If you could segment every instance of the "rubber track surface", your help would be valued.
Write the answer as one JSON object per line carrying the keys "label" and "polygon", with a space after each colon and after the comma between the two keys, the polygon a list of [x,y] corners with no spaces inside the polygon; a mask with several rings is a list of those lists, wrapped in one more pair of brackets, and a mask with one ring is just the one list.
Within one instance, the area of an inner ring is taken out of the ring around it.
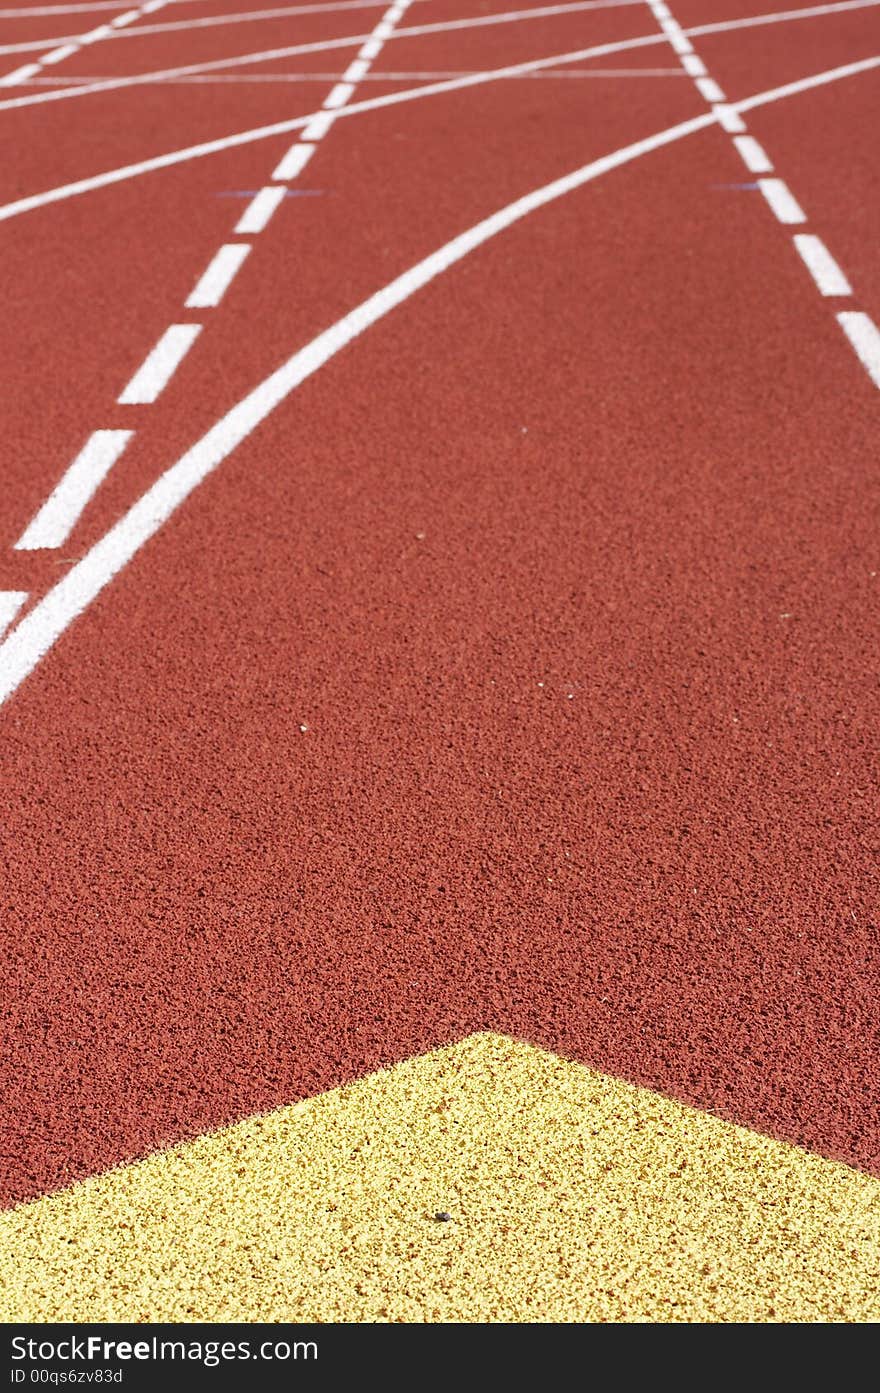
{"label": "rubber track surface", "polygon": [[[878,388],[836,317],[880,324],[875,145],[880,70],[865,68],[741,113],[774,168],[755,174],[718,120],[636,156],[507,226],[379,319],[280,402],[59,635],[2,707],[2,1197],[7,1207],[489,1030],[862,1171],[880,1175],[877,869]],[[349,102],[612,43],[629,48],[337,118],[261,233],[234,231],[301,127],[48,203],[0,221],[7,281],[0,591],[24,597],[0,652],[0,676],[27,617],[175,461],[287,359],[384,286],[484,218],[586,164],[727,104],[880,54],[880,7],[849,6],[769,24],[775,0],[676,0],[670,9],[723,98],[702,95],[649,4],[588,7],[506,23],[448,27],[508,9],[423,0],[393,22],[437,31],[388,39]],[[247,10],[220,0],[159,11],[0,92],[17,162],[2,171],[2,204],[203,141],[315,113],[358,52],[358,44],[6,109],[3,102],[72,86],[374,31],[382,6],[136,35],[136,28]],[[62,542],[29,550],[14,545],[95,430],[135,433]],[[170,324],[203,327],[153,405],[116,400]],[[183,304],[221,244],[252,247],[216,308]],[[851,292],[823,296],[792,238],[819,237]],[[807,221],[780,222],[758,184],[781,179]],[[0,18],[0,43],[26,42],[27,26]],[[1,53],[6,73],[40,53]],[[92,19],[56,15],[59,36]]]}

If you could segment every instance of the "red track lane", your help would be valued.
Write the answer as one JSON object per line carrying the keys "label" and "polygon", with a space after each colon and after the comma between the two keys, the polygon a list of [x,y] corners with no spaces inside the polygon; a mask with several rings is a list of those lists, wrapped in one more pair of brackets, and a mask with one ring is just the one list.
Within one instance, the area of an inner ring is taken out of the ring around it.
{"label": "red track lane", "polygon": [[[70,629],[2,711],[6,1100],[3,1194],[10,1203],[250,1112],[314,1093],[376,1066],[487,1027],[509,1032],[867,1169],[880,1169],[877,1117],[876,734],[877,394],[758,192],[748,189],[731,141],[713,128],[619,169],[511,227],[393,312],[306,382],[208,480]],[[275,217],[186,362],[155,407],[119,408],[114,399],[232,226],[218,189],[259,187],[288,141],[266,142],[40,211],[4,226],[19,295],[33,312],[1,364],[12,404],[3,516],[7,548],[90,430],[136,423],[139,434],[59,556],[4,552],[3,586],[41,589],[226,410],[298,347],[415,261],[510,200],[598,156],[704,110],[689,82],[642,78],[500,84],[338,122],[308,172],[322,198],[289,200]],[[825,205],[798,135],[828,111],[857,109],[866,78],[754,113],[754,128],[848,270],[828,219],[862,218],[869,131],[846,129],[848,170]],[[866,54],[860,33],[845,56],[796,55],[804,23],[787,29],[786,62],[800,76]],[[424,45],[432,66],[458,68],[471,47],[453,34]],[[719,59],[713,71],[735,99],[776,83],[775,73],[733,84]],[[508,62],[512,37],[480,38],[481,63]],[[529,54],[553,53],[557,31],[537,25]],[[858,274],[876,299],[877,265],[861,248]],[[155,144],[176,144],[176,92]],[[87,98],[67,118],[87,122]]]}

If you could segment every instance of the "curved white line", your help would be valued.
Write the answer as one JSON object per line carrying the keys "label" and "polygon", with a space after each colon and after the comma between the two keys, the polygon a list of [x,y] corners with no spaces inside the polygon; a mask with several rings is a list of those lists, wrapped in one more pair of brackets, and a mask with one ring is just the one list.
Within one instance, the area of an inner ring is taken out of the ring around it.
{"label": "curved white line", "polygon": [[[370,34],[359,34],[259,51],[118,78],[109,78],[87,84],[0,101],[0,110],[15,109],[162,81],[180,77],[274,61],[278,59],[303,54],[333,51],[357,46],[370,39]],[[595,8],[596,0],[576,0],[575,4],[512,12],[400,29],[389,35],[387,39],[410,38],[475,27],[483,27],[577,10]],[[641,39],[632,39],[583,51],[599,55],[631,47],[665,42],[665,36],[652,34]],[[849,0],[849,3],[880,3],[880,0]],[[603,7],[607,0],[598,0]],[[638,0],[624,0],[628,4]]]}
{"label": "curved white line", "polygon": [[[359,45],[370,38],[367,33],[262,51],[119,78],[112,78],[1,101],[0,111],[59,101],[207,72],[270,61],[303,53],[324,52]],[[840,11],[876,6],[880,0],[838,0],[838,3],[814,6],[805,9],[754,16],[739,20],[715,22],[684,31],[693,36],[815,17]],[[398,31],[388,38],[413,37],[470,27],[483,26],[548,12],[544,11],[528,11],[420,26],[412,26]],[[581,51],[589,57],[667,42],[665,35],[652,34]]]}
{"label": "curved white line", "polygon": [[[59,201],[136,177],[143,174],[293,131],[306,126],[318,112],[311,112],[301,116],[227,136],[118,168],[0,206],[0,221]],[[515,76],[525,72],[556,66],[619,49],[622,45],[616,44],[557,55],[482,73],[473,74],[350,104],[337,113],[336,120],[421,98]],[[665,42],[665,35],[640,40],[641,44]]]}
{"label": "curved white line", "polygon": [[[227,136],[118,168],[0,206],[0,221],[155,171],[303,128],[318,112],[312,112],[303,116]],[[437,95],[546,68],[559,66],[597,54],[596,48],[563,54],[418,87],[351,104],[338,112],[337,119],[342,119],[425,97]],[[804,81],[813,86],[877,67],[880,58],[873,57],[831,71],[831,76],[820,75]],[[664,36],[648,36],[651,43],[666,41]],[[808,90],[805,86],[795,83],[796,91]],[[605,45],[602,51],[621,47]]]}
{"label": "curved white line", "polygon": [[[310,7],[297,7],[246,12],[144,26],[128,33],[120,33],[119,38],[133,38],[154,33],[163,33],[257,21],[264,19],[286,16],[291,13],[307,11]],[[584,3],[576,2],[547,6],[540,9],[518,11],[458,21],[450,21],[430,27],[433,33],[449,27],[469,27],[486,23],[510,22],[518,18],[524,19],[542,15],[548,16],[583,10],[613,8],[642,4],[644,0],[588,0]],[[358,5],[376,5],[379,0],[355,0]]]}
{"label": "curved white line", "polygon": [[[615,151],[513,202],[455,238],[384,287],[297,352],[234,407],[151,486],[142,497],[43,598],[0,645],[0,704],[7,699],[33,670],[65,630],[79,616],[189,496],[292,391],[363,332],[471,252],[529,214],[606,173],[715,123],[709,112]],[[851,64],[760,93],[733,105],[739,110],[750,110],[867,69]],[[871,65],[880,65],[880,56]]]}

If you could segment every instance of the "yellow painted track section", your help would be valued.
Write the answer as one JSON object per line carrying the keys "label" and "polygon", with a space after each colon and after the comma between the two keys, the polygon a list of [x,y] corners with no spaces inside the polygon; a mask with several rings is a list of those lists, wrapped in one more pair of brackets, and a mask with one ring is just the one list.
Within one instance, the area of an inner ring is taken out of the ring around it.
{"label": "yellow painted track section", "polygon": [[484,1033],[324,1095],[239,1124],[0,1215],[0,1316],[3,1320],[532,1321],[810,1321],[880,1319],[880,1181],[504,1037]]}

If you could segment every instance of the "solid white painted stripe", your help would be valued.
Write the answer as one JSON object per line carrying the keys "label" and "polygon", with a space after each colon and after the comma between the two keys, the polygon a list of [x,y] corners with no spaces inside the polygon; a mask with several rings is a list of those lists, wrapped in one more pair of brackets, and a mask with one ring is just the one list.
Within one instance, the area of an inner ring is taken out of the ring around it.
{"label": "solid white painted stripe", "polygon": [[309,142],[318,142],[327,134],[335,119],[335,115],[329,112],[321,112],[316,115],[306,122],[302,131],[303,140]]}
{"label": "solid white painted stripe", "polygon": [[156,400],[192,346],[201,331],[201,325],[178,324],[170,326],[164,333],[141,366],[118,398],[119,404],[148,404]]}
{"label": "solid white painted stripe", "polygon": [[67,35],[65,36],[57,36],[24,42],[5,44],[0,45],[0,54],[25,53],[41,50],[71,42],[79,42],[79,35]]}
{"label": "solid white painted stripe", "polygon": [[[181,21],[188,27],[203,23],[218,23],[230,20],[269,17],[283,17],[291,14],[316,13],[353,9],[379,8],[382,0],[335,0],[334,3],[282,6],[269,11],[259,11],[229,16],[214,16],[206,21]],[[0,8],[0,20],[8,18],[30,18],[36,16],[44,17],[59,14],[88,13],[119,9],[119,0],[92,0],[92,3],[51,5],[26,8]],[[163,8],[166,4],[175,5],[201,3],[201,0],[154,0],[150,3],[139,8],[142,14]],[[412,3],[423,3],[425,0],[412,0]],[[617,5],[624,0],[612,0]],[[629,4],[637,0],[627,0]]]}
{"label": "solid white painted stripe", "polygon": [[593,162],[513,202],[452,240],[369,298],[298,352],[233,408],[151,486],[149,490],[47,594],[0,647],[0,703],[16,689],[64,631],[186,499],[292,391],[373,324],[478,247],[534,211],[606,173],[711,124],[712,117],[706,114],[661,132]]}
{"label": "solid white painted stripe", "polygon": [[0,591],[0,640],[12,623],[16,615],[28,597],[28,592],[20,591]]}
{"label": "solid white painted stripe", "polygon": [[[133,75],[129,77],[105,79],[95,83],[22,97],[0,103],[2,109],[86,96],[102,91],[155,82],[188,74],[230,68],[238,65],[268,61],[302,52],[326,51],[350,46],[371,36],[363,35],[249,54],[171,69]],[[841,4],[812,7],[806,10],[750,17],[745,19],[698,26],[689,31],[693,35],[707,34],[783,21],[791,21],[846,9],[880,4],[880,0],[842,0]],[[495,16],[410,28],[391,33],[385,37],[404,37],[481,24],[504,22],[547,12],[538,10]],[[600,46],[596,49],[582,51],[582,56],[592,56],[666,42],[662,35],[657,34]],[[135,37],[141,30],[124,30],[117,37]]]}
{"label": "solid white painted stripe", "polygon": [[850,343],[875,385],[880,389],[880,332],[870,317],[862,312],[841,312],[836,316]]}
{"label": "solid white painted stripe", "polygon": [[[351,46],[366,36],[360,35],[353,38],[325,41],[258,52],[227,59],[222,59],[126,77],[102,80],[87,86],[72,87],[25,97],[19,97],[0,102],[0,110],[17,108],[52,101],[69,99],[98,92],[165,80],[171,78],[219,70],[227,71],[237,66],[273,61],[278,58]],[[664,40],[662,35],[656,34],[630,40],[612,42],[538,61],[538,65],[551,66],[562,60],[575,61],[641,47],[662,44]],[[507,71],[528,70],[531,65],[525,62]],[[412,30],[396,32],[413,34],[417,31]]]}
{"label": "solid white painted stripe", "polygon": [[695,84],[706,101],[712,103],[722,103],[726,100],[724,92],[714,79],[706,77],[696,79]]}
{"label": "solid white painted stripe", "polygon": [[355,84],[362,80],[369,69],[370,64],[368,60],[362,58],[358,58],[350,64],[343,75],[344,82]]}
{"label": "solid white painted stripe", "polygon": [[811,234],[795,234],[793,239],[795,246],[823,296],[847,296],[852,294],[851,286],[842,270],[819,237]]}
{"label": "solid white painted stripe", "polygon": [[42,65],[51,65],[62,61],[78,51],[80,45],[76,44],[67,44],[48,53],[43,56],[40,61]]}
{"label": "solid white painted stripe", "polygon": [[730,105],[723,104],[713,106],[713,111],[723,129],[729,133],[746,131],[746,126],[738,111]]}
{"label": "solid white painted stripe", "polygon": [[360,57],[364,59],[372,60],[378,56],[383,46],[379,40],[370,40],[360,48]]}
{"label": "solid white painted stripe", "polygon": [[315,150],[315,145],[303,142],[299,142],[294,144],[278,164],[272,176],[274,180],[291,181],[297,177],[305,167]]}
{"label": "solid white painted stripe", "polygon": [[217,306],[250,252],[251,248],[249,244],[225,244],[219,249],[185,302],[186,308],[205,308]]}
{"label": "solid white painted stripe", "polygon": [[111,27],[116,28],[122,28],[136,21],[140,16],[140,10],[136,9],[127,12],[111,20]]}
{"label": "solid white painted stripe", "polygon": [[[336,11],[377,9],[381,7],[381,0],[344,0],[344,3],[294,5],[229,14],[218,14],[196,19],[155,24],[140,25],[136,30],[119,36],[123,38],[136,38],[146,35],[161,33],[194,31],[204,28],[258,22],[262,20]],[[638,0],[602,0],[602,8],[612,4],[617,5],[638,3]],[[425,0],[413,0],[413,3],[425,3]]]}
{"label": "solid white painted stripe", "polygon": [[681,61],[685,71],[692,77],[707,76],[707,71],[705,66],[701,59],[694,53],[688,53],[682,56]]}
{"label": "solid white painted stripe", "polygon": [[753,173],[763,174],[773,171],[773,165],[760,143],[750,135],[741,135],[735,137],[733,142],[748,170]]}
{"label": "solid white painted stripe", "polygon": [[286,196],[286,190],[282,187],[265,186],[256,194],[240,218],[234,230],[239,234],[259,233],[264,230],[272,216]]}
{"label": "solid white painted stripe", "polygon": [[758,185],[769,206],[779,221],[787,225],[803,223],[807,220],[805,214],[783,180],[777,178],[769,179],[758,180]]}
{"label": "solid white painted stripe", "polygon": [[667,19],[671,18],[671,13],[668,7],[665,3],[653,3],[651,7],[657,19]]}
{"label": "solid white painted stripe", "polygon": [[93,433],[15,545],[15,550],[33,550],[58,547],[66,540],[87,505],[104,479],[123,452],[134,433],[130,430],[99,430]]}
{"label": "solid white painted stripe", "polygon": [[[595,49],[564,54],[419,87],[353,103],[335,114],[324,112],[311,117],[298,117],[187,147],[28,196],[0,206],[0,221],[155,171],[300,129],[305,139],[319,140],[335,119],[343,119],[391,106],[562,65],[596,54]],[[755,95],[731,106],[713,108],[713,115],[703,119],[708,125],[719,111],[746,111],[880,67],[880,56],[874,56],[822,72]],[[639,42],[662,42],[658,35]],[[616,44],[609,46],[616,52],[621,46]]]}
{"label": "solid white painted stripe", "polygon": [[[366,328],[480,244],[542,205],[617,167],[711,125],[714,116],[706,114],[611,154],[515,202],[454,240],[368,300],[311,343],[245,398],[182,457],[39,603],[0,648],[0,703],[14,692],[61,635],[189,495],[290,391]],[[880,65],[880,58],[840,67],[748,98],[750,109]],[[855,351],[869,355],[875,382],[880,386],[880,336],[867,316],[839,316],[846,333],[862,345]],[[855,318],[867,321],[867,325],[847,322]]]}
{"label": "solid white painted stripe", "polygon": [[40,72],[40,63],[31,63],[23,66],[6,75],[0,79],[0,86],[15,85],[26,80]]}
{"label": "solid white painted stripe", "polygon": [[352,94],[354,90],[353,84],[346,82],[339,82],[331,91],[323,103],[323,107],[327,110],[335,110],[345,105]]}
{"label": "solid white painted stripe", "polygon": [[676,30],[667,34],[668,40],[675,52],[680,55],[684,55],[693,52],[692,44],[680,29],[676,26]]}
{"label": "solid white painted stripe", "polygon": [[[640,66],[636,68],[563,68],[513,74],[507,80],[538,80],[557,81],[580,80],[606,80],[618,78],[686,78],[681,66],[660,68]],[[337,74],[306,71],[290,72],[213,74],[186,76],[166,80],[162,85],[248,85],[296,83],[314,83],[324,85],[335,80]],[[433,69],[429,70],[385,71],[367,74],[362,81],[380,83],[410,81],[433,81],[474,76],[475,69]],[[95,77],[71,76],[56,79],[44,74],[32,80],[34,86],[95,81]]]}

